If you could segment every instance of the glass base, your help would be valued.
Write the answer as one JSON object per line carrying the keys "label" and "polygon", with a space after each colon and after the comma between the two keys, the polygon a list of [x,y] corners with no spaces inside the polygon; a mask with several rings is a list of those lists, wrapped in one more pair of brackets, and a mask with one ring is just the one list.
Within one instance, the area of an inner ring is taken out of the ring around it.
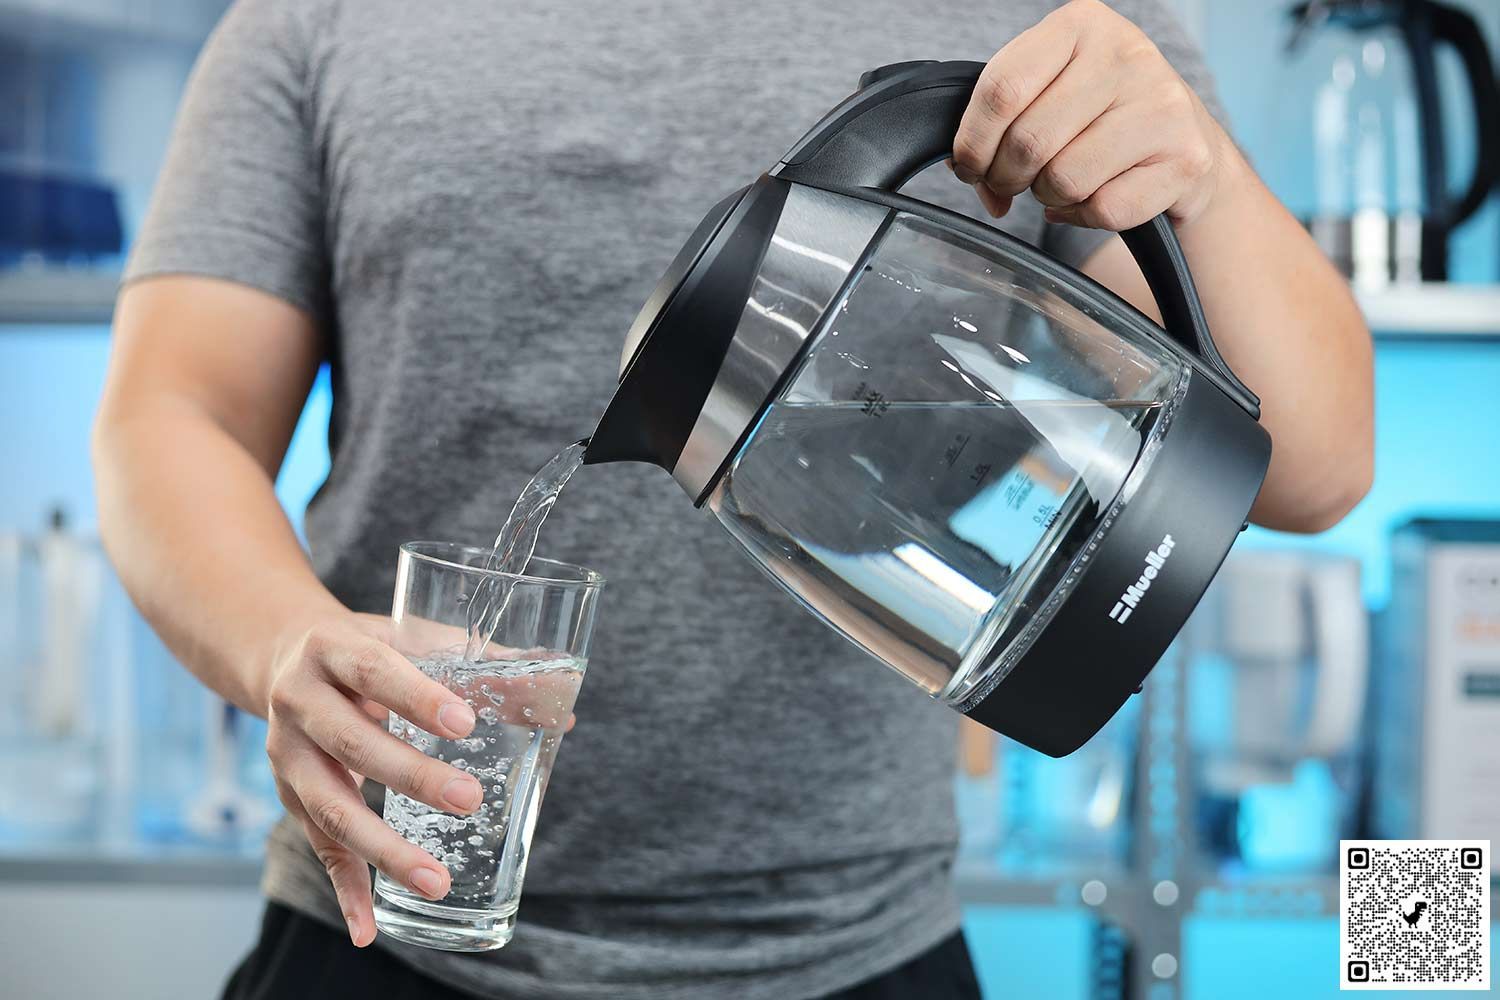
{"label": "glass base", "polygon": [[451,905],[427,900],[404,892],[377,887],[374,905],[375,920],[378,931],[403,942],[430,948],[458,952],[482,952],[496,950],[507,944],[513,936],[517,906],[513,904],[494,909],[483,909]]}

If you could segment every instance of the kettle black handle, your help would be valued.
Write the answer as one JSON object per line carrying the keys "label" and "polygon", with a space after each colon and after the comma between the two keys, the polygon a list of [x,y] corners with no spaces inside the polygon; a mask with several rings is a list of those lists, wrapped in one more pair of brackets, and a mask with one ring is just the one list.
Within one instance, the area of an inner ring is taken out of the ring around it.
{"label": "kettle black handle", "polygon": [[[1445,221],[1450,228],[1467,219],[1479,209],[1500,180],[1500,86],[1482,28],[1468,12],[1447,4],[1431,2],[1420,5],[1429,20],[1433,42],[1450,44],[1460,59],[1467,75],[1477,128],[1475,164],[1467,188],[1458,196],[1449,200]],[[1433,127],[1441,128],[1438,109],[1432,108]],[[1446,177],[1436,178],[1438,184],[1446,185]]]}
{"label": "kettle black handle", "polygon": [[[984,64],[976,61],[916,61],[883,66],[861,76],[860,89],[835,107],[789,150],[774,173],[783,179],[818,187],[851,188],[865,187],[895,192],[922,169],[950,155],[953,141]],[[1168,219],[1163,215],[1120,234],[1140,267],[1161,312],[1166,333],[1186,349],[1200,357],[1225,379],[1244,407],[1258,416],[1258,399],[1233,373],[1215,346],[1179,241]]]}

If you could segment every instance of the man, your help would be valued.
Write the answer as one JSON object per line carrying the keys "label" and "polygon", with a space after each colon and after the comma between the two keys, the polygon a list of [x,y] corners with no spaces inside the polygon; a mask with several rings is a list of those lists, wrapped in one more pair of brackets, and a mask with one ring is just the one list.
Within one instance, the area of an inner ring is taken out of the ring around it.
{"label": "man", "polygon": [[[244,0],[229,12],[201,59],[117,309],[115,351],[95,442],[106,541],[134,597],[179,656],[206,684],[270,721],[268,751],[289,815],[269,844],[264,937],[228,987],[235,997],[382,995],[602,998],[976,996],[951,884],[954,716],[875,665],[768,587],[657,469],[615,465],[584,470],[549,523],[544,553],[599,568],[609,579],[590,674],[537,831],[519,929],[505,950],[477,957],[373,941],[368,863],[432,899],[447,891],[448,872],[365,808],[351,771],[453,812],[471,811],[480,793],[472,779],[403,747],[360,711],[367,699],[443,734],[462,735],[474,721],[464,705],[381,642],[398,543],[419,537],[480,541],[493,533],[526,477],[562,445],[587,433],[611,392],[621,340],[643,296],[706,207],[768,166],[869,67],[917,57],[990,59],[955,142],[952,170],[1002,224],[1155,311],[1133,262],[1110,233],[1167,211],[1177,226],[1223,354],[1261,399],[1276,455],[1253,516],[1264,525],[1312,531],[1333,523],[1366,491],[1371,467],[1371,364],[1369,338],[1342,282],[1257,178],[1211,115],[1206,73],[1178,29],[1155,3],[1015,0],[941,6],[872,2],[693,4]],[[310,563],[272,495],[272,481],[316,369],[333,363],[332,472],[307,512]],[[964,190],[941,168],[907,189],[932,200]]]}

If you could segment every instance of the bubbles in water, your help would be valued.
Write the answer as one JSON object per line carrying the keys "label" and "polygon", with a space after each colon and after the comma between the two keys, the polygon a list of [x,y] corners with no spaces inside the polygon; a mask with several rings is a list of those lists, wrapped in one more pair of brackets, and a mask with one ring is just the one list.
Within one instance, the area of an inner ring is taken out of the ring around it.
{"label": "bubbles in water", "polygon": [[[484,736],[452,741],[424,734],[435,755],[479,779],[485,799],[471,816],[457,817],[394,792],[386,795],[385,819],[394,830],[448,866],[454,882],[449,898],[454,905],[491,907],[510,891],[499,884],[501,866],[496,864],[512,822],[525,822],[514,810],[537,797],[511,794],[512,786],[545,781],[551,767],[561,730],[543,724],[570,710],[582,672],[580,662],[567,658],[464,664],[454,652],[447,666],[417,663],[429,676],[446,671],[452,690],[472,689],[484,707],[476,712],[485,722]],[[490,704],[503,688],[535,681],[538,691],[522,700],[537,701],[545,691],[549,699],[532,710],[533,718],[524,720],[509,712],[501,713]],[[536,768],[509,776],[523,758],[536,760]],[[403,720],[392,728],[403,737],[410,728]],[[492,687],[489,696],[480,695],[480,677]]]}

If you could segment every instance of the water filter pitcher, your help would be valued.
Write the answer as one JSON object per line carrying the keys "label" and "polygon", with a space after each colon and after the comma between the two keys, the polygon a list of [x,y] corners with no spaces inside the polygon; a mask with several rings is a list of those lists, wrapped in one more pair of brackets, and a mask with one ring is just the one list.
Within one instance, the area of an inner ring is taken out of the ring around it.
{"label": "water filter pitcher", "polygon": [[811,612],[933,696],[1000,732],[1054,756],[1071,752],[1095,734],[1136,689],[1186,620],[1242,527],[1269,463],[1270,440],[1258,422],[1258,404],[1214,348],[1179,245],[1165,217],[1124,234],[1165,317],[1165,329],[1071,268],[995,229],[896,192],[913,174],[946,156],[982,65],[969,62],[904,63],[875,70],[765,174],[714,207],[673,261],[629,333],[621,382],[588,446],[584,462],[646,461],[668,469],[697,506],[707,505],[752,560]]}

